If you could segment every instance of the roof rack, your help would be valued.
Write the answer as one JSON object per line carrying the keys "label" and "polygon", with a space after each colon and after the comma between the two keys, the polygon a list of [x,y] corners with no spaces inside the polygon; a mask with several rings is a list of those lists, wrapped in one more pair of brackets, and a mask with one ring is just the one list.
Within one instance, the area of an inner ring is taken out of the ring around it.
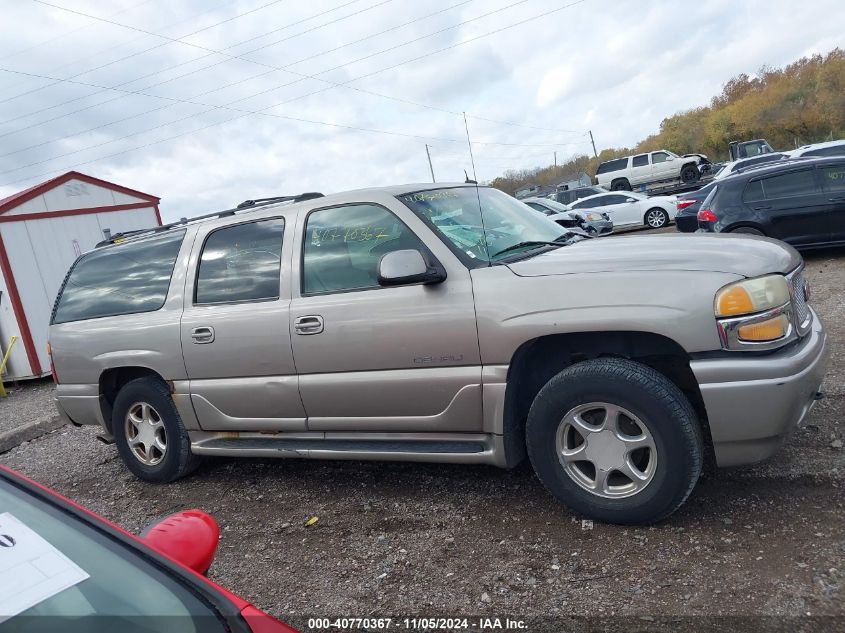
{"label": "roof rack", "polygon": [[96,244],[96,248],[118,243],[126,239],[147,234],[153,234],[165,231],[191,223],[214,218],[219,218],[232,216],[239,212],[256,210],[261,207],[283,202],[300,202],[325,196],[318,192],[307,192],[302,194],[265,198],[245,201],[233,208],[201,215],[190,218],[183,217],[178,221],[147,229],[133,230],[118,233]]}

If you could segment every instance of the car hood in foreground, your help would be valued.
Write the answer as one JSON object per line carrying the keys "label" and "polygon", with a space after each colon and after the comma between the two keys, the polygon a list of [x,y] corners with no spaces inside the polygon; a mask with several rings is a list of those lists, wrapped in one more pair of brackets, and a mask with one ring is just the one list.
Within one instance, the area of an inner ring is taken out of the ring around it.
{"label": "car hood in foreground", "polygon": [[800,255],[791,246],[769,239],[750,236],[711,234],[692,235],[665,234],[659,235],[619,237],[607,240],[586,240],[537,255],[508,265],[515,274],[526,277],[619,271],[700,271],[729,273],[749,277],[753,277],[775,272],[788,273],[801,263]]}

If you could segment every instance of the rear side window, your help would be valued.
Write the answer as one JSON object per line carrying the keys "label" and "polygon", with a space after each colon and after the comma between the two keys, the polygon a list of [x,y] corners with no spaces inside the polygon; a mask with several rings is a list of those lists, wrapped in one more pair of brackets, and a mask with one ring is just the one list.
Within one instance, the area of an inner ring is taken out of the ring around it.
{"label": "rear side window", "polygon": [[841,164],[825,166],[819,170],[822,178],[823,186],[826,192],[841,192],[845,191],[845,163]]}
{"label": "rear side window", "polygon": [[796,196],[810,194],[815,192],[815,182],[812,168],[805,170],[790,172],[762,179],[764,195],[768,199],[772,199]]}
{"label": "rear side window", "polygon": [[648,166],[648,154],[641,154],[643,155],[633,156],[632,166],[637,167]]}
{"label": "rear side window", "polygon": [[278,299],[280,292],[281,248],[285,221],[281,218],[271,219],[235,225],[217,230],[209,234],[203,247],[197,277],[195,300],[196,304],[224,303]]}
{"label": "rear side window", "polygon": [[80,258],[71,271],[60,293],[53,315],[52,323],[57,324],[101,317],[155,311],[163,306],[168,290],[175,262],[184,237],[185,231],[175,231],[163,237],[96,250]]}
{"label": "rear side window", "polygon": [[742,200],[745,202],[756,202],[764,199],[762,181],[758,180],[754,180],[747,183],[743,192]]}
{"label": "rear side window", "polygon": [[618,159],[608,161],[601,164],[598,168],[596,173],[599,174],[622,170],[627,168],[628,158],[624,158]]}

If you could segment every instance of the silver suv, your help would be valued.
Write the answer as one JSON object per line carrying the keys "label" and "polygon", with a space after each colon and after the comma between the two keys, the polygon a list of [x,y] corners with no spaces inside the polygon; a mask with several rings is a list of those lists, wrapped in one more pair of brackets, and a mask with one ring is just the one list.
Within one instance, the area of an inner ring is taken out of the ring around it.
{"label": "silver suv", "polygon": [[114,239],[76,260],[55,302],[50,335],[60,414],[73,423],[101,425],[132,473],[148,481],[169,482],[191,473],[203,455],[409,460],[515,466],[527,456],[540,479],[556,498],[584,515],[614,523],[653,523],[684,503],[708,458],[723,467],[752,463],[770,456],[814,404],[824,371],[826,336],[821,322],[808,305],[801,258],[793,248],[768,239],[731,236],[654,235],[598,240],[575,235],[494,188],[460,185],[415,185],[244,202],[239,208]]}

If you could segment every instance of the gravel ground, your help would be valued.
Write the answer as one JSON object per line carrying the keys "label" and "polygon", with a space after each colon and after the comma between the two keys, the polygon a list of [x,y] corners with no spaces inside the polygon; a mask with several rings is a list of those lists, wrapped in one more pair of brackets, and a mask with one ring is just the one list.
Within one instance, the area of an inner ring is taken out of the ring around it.
{"label": "gravel ground", "polygon": [[[0,456],[1,461],[51,486],[131,530],[139,531],[153,520],[180,509],[199,507],[213,513],[222,526],[222,540],[210,577],[272,614],[302,623],[305,616],[423,615],[640,616],[639,627],[620,626],[628,630],[651,630],[654,616],[781,616],[772,620],[739,620],[734,630],[782,630],[806,630],[784,616],[834,616],[812,630],[845,630],[845,464],[843,412],[845,408],[845,249],[807,256],[807,275],[813,286],[813,304],[828,324],[832,355],[824,386],[827,396],[774,460],[755,467],[721,472],[703,478],[684,507],[657,527],[628,528],[588,523],[553,501],[526,466],[508,472],[481,466],[228,459],[209,461],[195,476],[168,486],[147,485],[133,478],[123,467],[114,448],[94,441],[95,429],[66,427]],[[313,515],[320,519],[312,528],[303,525]]]}
{"label": "gravel ground", "polygon": [[56,415],[53,400],[54,387],[52,379],[48,378],[20,382],[16,386],[14,383],[6,384],[8,398],[0,398],[0,434],[17,428],[29,421],[50,416]]}

